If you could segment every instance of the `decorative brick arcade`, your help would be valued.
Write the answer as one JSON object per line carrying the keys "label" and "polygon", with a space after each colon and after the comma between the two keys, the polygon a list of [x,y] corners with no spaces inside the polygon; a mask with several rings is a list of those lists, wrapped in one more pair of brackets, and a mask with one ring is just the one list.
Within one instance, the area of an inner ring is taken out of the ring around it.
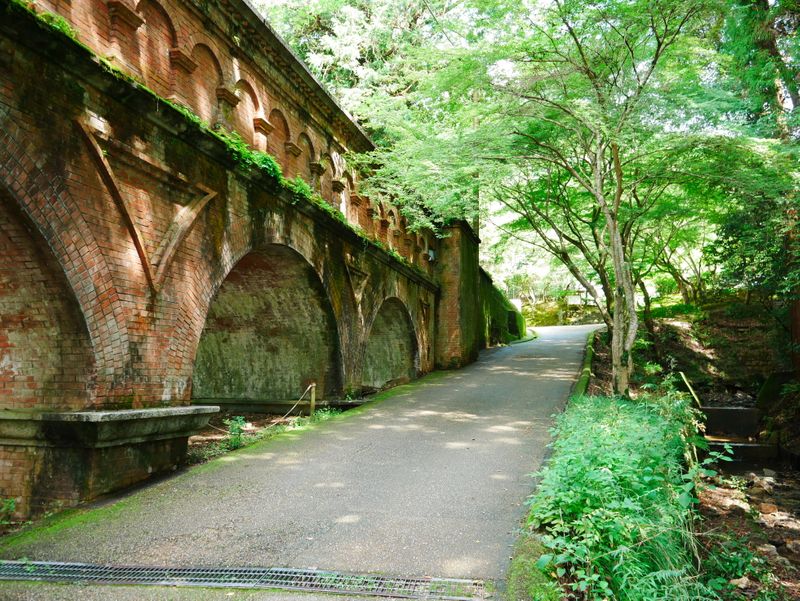
{"label": "decorative brick arcade", "polygon": [[[297,398],[309,382],[318,382],[320,396],[332,399],[405,381],[438,366],[459,366],[476,358],[481,332],[476,236],[462,223],[443,238],[409,232],[396,208],[375,204],[359,193],[358,178],[342,159],[348,151],[369,151],[372,143],[244,0],[38,0],[32,5],[0,0],[0,498],[15,497],[19,516],[96,497],[180,464],[189,434],[201,427],[219,404],[240,405]],[[298,196],[237,157],[229,141],[214,135],[213,129],[236,132],[250,148],[274,155],[286,178],[302,177],[335,211]]]}

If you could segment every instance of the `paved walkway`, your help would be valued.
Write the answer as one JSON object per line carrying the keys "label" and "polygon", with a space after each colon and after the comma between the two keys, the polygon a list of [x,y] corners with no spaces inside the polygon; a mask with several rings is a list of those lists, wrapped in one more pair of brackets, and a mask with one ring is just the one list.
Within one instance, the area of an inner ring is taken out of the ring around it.
{"label": "paved walkway", "polygon": [[85,515],[77,523],[43,532],[33,540],[10,548],[0,543],[2,558],[120,564],[232,566],[243,565],[308,567],[356,572],[377,572],[394,575],[499,579],[504,574],[532,484],[530,474],[542,464],[552,414],[562,408],[580,365],[586,335],[594,326],[540,328],[538,340],[485,352],[478,362],[460,371],[434,374],[355,414],[328,421],[309,431],[283,435],[168,479]]}

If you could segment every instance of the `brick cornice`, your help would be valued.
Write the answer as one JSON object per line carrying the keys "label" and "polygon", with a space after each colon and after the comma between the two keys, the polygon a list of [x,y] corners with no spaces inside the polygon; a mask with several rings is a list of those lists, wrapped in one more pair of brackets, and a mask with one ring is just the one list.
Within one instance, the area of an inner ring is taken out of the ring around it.
{"label": "brick cornice", "polygon": [[188,73],[192,73],[197,68],[197,64],[185,50],[175,47],[169,50],[170,61],[172,65]]}
{"label": "brick cornice", "polygon": [[[131,78],[110,70],[88,47],[66,36],[58,34],[28,11],[7,0],[0,0],[0,5],[8,7],[5,12],[10,18],[0,20],[0,35],[43,56],[53,64],[69,72],[72,76],[134,111],[168,134],[175,136],[219,164],[233,171],[254,185],[270,186],[261,171],[242,169],[232,158],[225,142],[191,121],[174,106]],[[356,246],[361,246],[378,260],[429,290],[438,294],[439,286],[432,278],[413,269],[376,245],[367,241],[347,225],[332,217],[327,211],[311,202],[297,202],[288,191],[280,190],[274,195],[278,200],[295,210],[307,215],[339,237]]]}
{"label": "brick cornice", "polygon": [[[239,55],[246,58],[263,72],[262,66],[255,60],[244,46],[249,44],[255,47],[287,81],[288,86],[281,86],[281,93],[291,97],[291,103],[297,107],[303,107],[312,101],[322,118],[321,122],[317,119],[322,130],[327,129],[323,123],[335,124],[353,146],[351,150],[364,151],[372,150],[375,146],[368,135],[341,106],[338,102],[307,68],[269,24],[247,0],[203,0],[202,6],[199,0],[190,0],[186,3],[194,6],[198,13],[205,16],[208,21],[209,7],[216,4],[216,8],[226,15],[226,20],[230,23],[235,23],[240,29],[239,41],[235,42],[235,49]],[[220,35],[229,40],[230,34],[228,30],[215,23]]]}
{"label": "brick cornice", "polygon": [[253,121],[253,125],[255,130],[265,135],[268,135],[274,131],[274,125],[265,118],[261,117],[255,117]]}
{"label": "brick cornice", "polygon": [[290,141],[284,143],[285,150],[290,156],[298,157],[302,153],[302,149],[298,145]]}
{"label": "brick cornice", "polygon": [[232,89],[222,86],[216,88],[216,96],[218,100],[227,104],[231,107],[235,107],[239,103],[240,99]]}
{"label": "brick cornice", "polygon": [[138,29],[144,22],[142,17],[136,13],[135,8],[123,0],[107,0],[107,4],[109,15],[113,25],[119,22],[124,23],[134,29]]}

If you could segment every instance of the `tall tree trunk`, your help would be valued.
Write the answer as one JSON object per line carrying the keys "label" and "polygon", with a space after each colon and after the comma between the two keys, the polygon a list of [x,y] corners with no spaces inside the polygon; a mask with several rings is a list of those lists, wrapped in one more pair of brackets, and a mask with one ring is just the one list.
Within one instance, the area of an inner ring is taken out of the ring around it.
{"label": "tall tree trunk", "polygon": [[622,178],[622,169],[617,143],[611,143],[611,148],[616,186],[613,206],[610,206],[603,191],[603,162],[601,149],[595,154],[595,196],[605,216],[609,241],[609,248],[615,279],[612,346],[612,365],[614,393],[625,396],[629,395],[629,386],[630,376],[633,370],[633,359],[632,350],[638,330],[638,317],[636,309],[634,286],[630,265],[627,261],[624,244],[620,230],[617,212],[623,189]]}
{"label": "tall tree trunk", "polygon": [[[788,138],[791,134],[786,116],[790,111],[800,109],[800,90],[796,79],[797,75],[788,65],[778,45],[778,36],[773,16],[770,15],[770,6],[768,0],[756,0],[755,5],[761,16],[760,36],[757,45],[770,56],[774,64],[775,70],[775,102],[777,111],[776,118],[779,133],[782,138]],[[787,99],[791,101],[791,109],[788,105]]]}

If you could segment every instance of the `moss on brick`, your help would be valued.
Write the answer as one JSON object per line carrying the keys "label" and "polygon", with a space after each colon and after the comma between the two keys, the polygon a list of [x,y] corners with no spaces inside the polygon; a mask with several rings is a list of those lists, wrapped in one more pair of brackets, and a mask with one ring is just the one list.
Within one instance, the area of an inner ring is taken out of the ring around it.
{"label": "moss on brick", "polygon": [[[231,163],[242,171],[260,175],[261,183],[266,183],[268,190],[276,192],[288,192],[293,202],[310,204],[324,211],[327,215],[347,228],[364,241],[366,247],[371,246],[390,255],[393,259],[424,278],[429,279],[427,274],[398,253],[388,248],[379,241],[367,236],[362,229],[349,223],[344,215],[307,186],[298,185],[297,181],[284,178],[274,156],[249,148],[239,135],[224,129],[213,129],[189,108],[164,98],[138,80],[97,54],[62,28],[57,20],[35,12],[31,5],[21,0],[6,0],[5,12],[10,14],[18,10],[16,16],[21,17],[26,13],[32,16],[52,33],[61,37],[63,42],[77,46],[92,57],[109,74],[120,82],[128,85],[150,96],[164,110],[172,109],[182,120],[187,129],[181,135],[191,137],[192,133],[211,137],[224,145]],[[192,149],[196,156],[197,149]]]}
{"label": "moss on brick", "polygon": [[480,274],[480,292],[483,330],[481,336],[485,346],[493,346],[499,344],[506,344],[522,338],[526,335],[526,329],[524,317],[495,285],[488,273],[481,269]]}

